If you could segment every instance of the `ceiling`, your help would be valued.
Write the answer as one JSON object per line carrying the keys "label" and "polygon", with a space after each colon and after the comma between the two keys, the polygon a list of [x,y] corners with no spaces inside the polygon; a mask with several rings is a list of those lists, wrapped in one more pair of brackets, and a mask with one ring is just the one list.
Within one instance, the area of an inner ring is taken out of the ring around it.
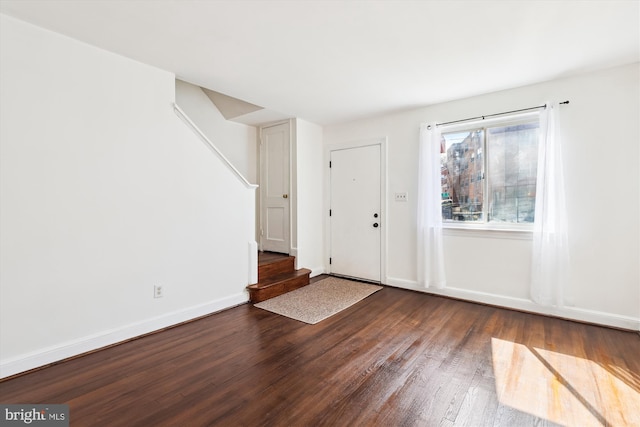
{"label": "ceiling", "polygon": [[177,78],[264,108],[282,117],[297,117],[322,125],[326,125],[473,96],[609,67],[640,61],[640,4],[638,0],[614,1],[506,1],[367,1],[181,0],[0,0],[0,12],[176,74]]}

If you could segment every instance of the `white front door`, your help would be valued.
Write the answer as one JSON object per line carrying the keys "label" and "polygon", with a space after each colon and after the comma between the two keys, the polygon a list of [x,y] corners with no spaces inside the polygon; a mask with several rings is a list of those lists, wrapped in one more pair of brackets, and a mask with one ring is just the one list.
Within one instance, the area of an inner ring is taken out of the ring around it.
{"label": "white front door", "polygon": [[261,247],[263,251],[271,251],[289,254],[290,240],[290,162],[289,157],[290,137],[289,122],[261,129],[261,216],[262,220]]}
{"label": "white front door", "polygon": [[381,231],[382,227],[381,214],[381,148],[379,144],[330,151],[330,260],[330,272],[333,274],[381,282]]}

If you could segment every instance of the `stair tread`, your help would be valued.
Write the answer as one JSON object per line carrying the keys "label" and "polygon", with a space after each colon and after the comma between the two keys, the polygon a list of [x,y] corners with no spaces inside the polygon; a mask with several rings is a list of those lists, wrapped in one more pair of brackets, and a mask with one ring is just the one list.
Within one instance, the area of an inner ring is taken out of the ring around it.
{"label": "stair tread", "polygon": [[297,270],[292,271],[294,272],[289,272],[277,274],[261,280],[255,284],[249,285],[249,288],[254,289],[261,289],[267,287],[276,285],[291,279],[294,279],[310,274],[311,270],[304,268]]}
{"label": "stair tread", "polygon": [[304,268],[295,270],[295,256],[268,252],[258,252],[258,283],[247,286],[251,302],[254,303],[260,302],[306,286],[310,283],[310,278],[311,270]]}
{"label": "stair tread", "polygon": [[288,260],[296,258],[293,256],[287,255],[281,254],[283,255],[277,254],[268,254],[270,255],[263,256],[259,256],[258,259],[258,266],[262,266],[280,262],[285,262]]}

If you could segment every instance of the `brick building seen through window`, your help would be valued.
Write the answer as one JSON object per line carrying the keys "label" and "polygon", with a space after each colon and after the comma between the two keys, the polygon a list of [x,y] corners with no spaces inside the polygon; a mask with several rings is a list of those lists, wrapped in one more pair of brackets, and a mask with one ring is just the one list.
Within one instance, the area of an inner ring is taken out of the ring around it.
{"label": "brick building seen through window", "polygon": [[445,221],[481,222],[524,224],[533,222],[535,211],[535,195],[537,167],[539,125],[537,119],[523,123],[502,125],[442,133],[441,155],[442,214]]}

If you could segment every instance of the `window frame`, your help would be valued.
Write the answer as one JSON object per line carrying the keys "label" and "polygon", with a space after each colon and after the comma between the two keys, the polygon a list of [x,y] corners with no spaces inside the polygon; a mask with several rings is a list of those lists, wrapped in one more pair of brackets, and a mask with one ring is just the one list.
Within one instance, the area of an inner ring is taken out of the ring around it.
{"label": "window frame", "polygon": [[489,175],[489,168],[488,163],[491,156],[487,142],[487,128],[507,126],[511,126],[536,122],[540,123],[540,115],[541,111],[533,111],[524,113],[508,115],[493,118],[477,120],[447,125],[442,125],[440,129],[440,134],[478,130],[482,130],[484,135],[482,146],[483,154],[482,158],[483,166],[483,175],[482,182],[483,194],[482,221],[473,222],[449,220],[442,219],[442,225],[444,230],[472,230],[477,231],[473,234],[480,236],[484,234],[478,232],[487,231],[494,236],[507,236],[504,233],[517,235],[519,233],[520,237],[527,238],[533,231],[534,223],[515,223],[492,222],[487,220],[488,214],[488,207],[485,198],[488,194],[489,182],[487,178]]}

